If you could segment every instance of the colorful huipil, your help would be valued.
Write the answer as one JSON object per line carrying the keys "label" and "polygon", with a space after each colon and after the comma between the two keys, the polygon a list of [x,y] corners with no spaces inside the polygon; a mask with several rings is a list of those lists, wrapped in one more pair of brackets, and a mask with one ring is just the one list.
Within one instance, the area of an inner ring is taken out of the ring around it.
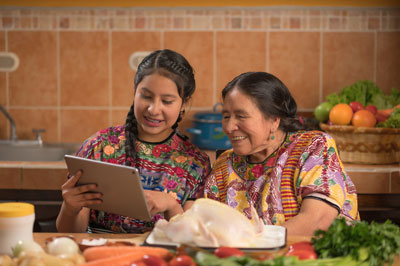
{"label": "colorful huipil", "polygon": [[219,156],[211,173],[207,179],[204,190],[205,197],[223,202],[245,214],[251,220],[250,203],[254,206],[258,214],[266,224],[272,224],[279,225],[298,214],[303,200],[308,197],[324,201],[337,209],[340,216],[353,220],[359,220],[356,190],[354,184],[345,172],[338,155],[336,145],[332,137],[320,131],[301,131],[293,133],[288,133],[280,147],[263,162],[254,164],[247,161],[246,156],[238,156],[230,149]]}
{"label": "colorful huipil", "polygon": [[[143,188],[150,190],[163,191],[172,195],[182,205],[189,199],[194,199],[198,197],[203,188],[205,178],[210,171],[210,162],[208,156],[191,143],[182,135],[178,132],[173,132],[165,141],[158,143],[150,143],[138,140],[136,142],[137,157],[135,161],[131,161],[131,166],[136,167],[139,171]],[[77,153],[77,156],[111,163],[124,165],[126,161],[125,146],[125,126],[117,126],[105,129],[98,132],[92,137],[85,141]],[[88,232],[95,232],[104,233],[108,232],[129,233],[140,233],[151,230],[157,220],[163,218],[162,214],[158,214],[154,216],[151,222],[147,222],[126,217],[117,214],[109,213],[103,211],[91,210],[90,213]],[[134,202],[130,203],[134,206]]]}

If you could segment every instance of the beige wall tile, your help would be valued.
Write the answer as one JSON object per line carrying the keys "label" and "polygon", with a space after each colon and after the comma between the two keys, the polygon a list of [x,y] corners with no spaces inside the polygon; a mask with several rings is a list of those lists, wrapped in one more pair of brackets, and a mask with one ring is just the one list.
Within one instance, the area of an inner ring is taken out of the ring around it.
{"label": "beige wall tile", "polygon": [[22,172],[23,174],[22,189],[32,189],[53,190],[60,190],[62,184],[66,181],[67,171],[66,169],[23,169]]}
{"label": "beige wall tile", "polygon": [[57,103],[57,54],[56,33],[41,31],[36,32],[24,31],[10,31],[8,34],[8,50],[17,54],[20,60],[20,64],[17,70],[9,73],[9,85],[10,105],[35,106],[45,105],[48,106],[55,106]]}
{"label": "beige wall tile", "polygon": [[298,104],[298,108],[313,108],[319,104],[319,89],[320,71],[319,67],[320,53],[320,34],[311,32],[271,32],[269,41],[270,55],[270,72],[278,77],[289,89]]}
{"label": "beige wall tile", "polygon": [[[6,107],[6,74],[4,73],[0,73],[0,105],[2,105],[5,109]],[[4,139],[9,137],[9,123],[5,116],[1,113],[0,114],[0,139]]]}
{"label": "beige wall tile", "polygon": [[391,175],[391,191],[389,192],[396,193],[400,193],[400,171],[396,171],[398,172],[392,172]]}
{"label": "beige wall tile", "polygon": [[391,88],[395,88],[400,89],[400,77],[399,73],[400,65],[400,36],[399,32],[381,32],[377,34],[377,78],[377,85],[387,92],[391,92]]}
{"label": "beige wall tile", "polygon": [[216,59],[216,70],[217,86],[216,90],[217,94],[217,99],[220,99],[220,95],[222,90],[226,85],[230,81],[235,77],[244,72],[253,71],[266,71],[266,33],[262,32],[216,32],[216,45],[217,43],[216,52],[217,52]]}
{"label": "beige wall tile", "polygon": [[135,72],[129,65],[129,58],[134,52],[143,51],[153,51],[161,48],[161,35],[157,32],[113,32],[112,35],[112,105],[120,107],[125,106],[129,107],[132,104],[134,96],[134,80]]}
{"label": "beige wall tile", "polygon": [[350,177],[356,187],[357,193],[389,193],[390,176],[390,172],[355,172],[347,171],[347,173]]}
{"label": "beige wall tile", "polygon": [[81,143],[88,138],[98,131],[103,129],[109,127],[109,111],[101,110],[61,110],[61,142],[70,142]]}
{"label": "beige wall tile", "polygon": [[19,168],[0,168],[0,187],[3,189],[19,189],[22,187],[21,178],[21,171],[23,171]]}
{"label": "beige wall tile", "polygon": [[192,137],[191,134],[186,131],[187,128],[190,128],[194,126],[192,121],[193,115],[197,112],[189,109],[190,110],[186,111],[184,116],[182,120],[179,124],[179,129],[182,133],[190,138]]}
{"label": "beige wall tile", "polygon": [[60,73],[61,103],[65,106],[108,106],[109,104],[109,51],[109,42],[108,33],[102,32],[60,32]]}
{"label": "beige wall tile", "polygon": [[112,124],[113,126],[125,124],[127,115],[129,111],[130,108],[128,107],[127,106],[126,110],[113,110],[112,113]]}
{"label": "beige wall tile", "polygon": [[37,134],[32,132],[32,129],[44,129],[46,130],[42,135],[43,140],[47,142],[59,142],[58,133],[58,119],[57,110],[51,109],[11,109],[10,112],[16,123],[17,135],[19,139],[35,139]]}
{"label": "beige wall tile", "polygon": [[[6,73],[2,72],[0,72],[0,105],[3,105],[3,107],[6,107],[7,100],[6,85]],[[0,113],[0,139],[5,139],[9,137],[9,125],[7,120],[4,115]],[[5,51],[5,43],[6,45],[5,37],[5,33],[4,31],[0,31],[0,51]]]}
{"label": "beige wall tile", "polygon": [[192,105],[197,107],[212,106],[213,104],[213,82],[214,78],[213,73],[213,32],[166,32],[164,35],[164,48],[174,50],[180,53],[189,61],[195,72],[196,86],[196,90],[193,96]]}
{"label": "beige wall tile", "polygon": [[339,91],[344,87],[352,84],[360,80],[373,80],[374,76],[374,34],[372,33],[353,32],[349,33],[332,33],[328,32],[323,34],[323,91],[324,97],[328,94]]}

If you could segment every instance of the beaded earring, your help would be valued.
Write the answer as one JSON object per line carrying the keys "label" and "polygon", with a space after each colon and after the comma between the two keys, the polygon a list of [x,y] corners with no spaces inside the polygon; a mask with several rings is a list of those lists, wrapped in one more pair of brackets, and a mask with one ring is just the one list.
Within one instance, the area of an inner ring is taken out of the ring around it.
{"label": "beaded earring", "polygon": [[270,138],[272,139],[270,140],[274,140],[275,138],[275,136],[273,134]]}

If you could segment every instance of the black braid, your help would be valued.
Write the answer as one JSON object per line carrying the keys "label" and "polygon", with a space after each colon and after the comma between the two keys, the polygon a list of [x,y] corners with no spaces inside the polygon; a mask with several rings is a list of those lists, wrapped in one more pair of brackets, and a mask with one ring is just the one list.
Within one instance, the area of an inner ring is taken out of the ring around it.
{"label": "black braid", "polygon": [[136,137],[138,133],[137,126],[137,122],[136,118],[134,114],[134,104],[132,104],[127,116],[126,121],[126,125],[125,134],[126,142],[125,146],[126,160],[125,165],[131,166],[131,162],[127,159],[129,158],[133,159],[133,162],[136,158]]}

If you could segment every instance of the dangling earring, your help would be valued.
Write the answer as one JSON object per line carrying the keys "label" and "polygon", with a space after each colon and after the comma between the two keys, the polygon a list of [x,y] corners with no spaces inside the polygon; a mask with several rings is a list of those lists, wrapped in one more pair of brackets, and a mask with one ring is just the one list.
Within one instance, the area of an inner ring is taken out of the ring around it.
{"label": "dangling earring", "polygon": [[275,139],[275,135],[274,137],[273,133],[271,133],[270,139],[273,140]]}
{"label": "dangling earring", "polygon": [[182,118],[184,116],[185,112],[185,110],[181,110],[180,113],[180,117]]}

